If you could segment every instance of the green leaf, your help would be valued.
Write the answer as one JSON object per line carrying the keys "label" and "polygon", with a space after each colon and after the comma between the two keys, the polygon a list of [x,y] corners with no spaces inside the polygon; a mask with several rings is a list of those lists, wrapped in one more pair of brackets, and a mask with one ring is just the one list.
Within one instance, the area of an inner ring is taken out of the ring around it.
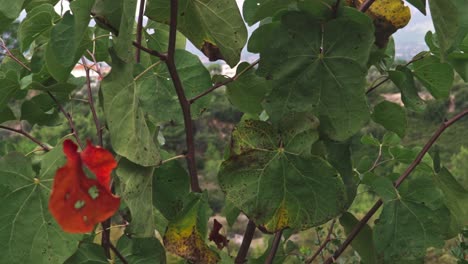
{"label": "green leaf", "polygon": [[0,72],[0,108],[3,108],[7,106],[7,103],[19,93],[20,93],[20,86],[18,76],[16,72],[11,70],[11,71],[4,72]]}
{"label": "green leaf", "polygon": [[[149,114],[157,122],[173,121],[182,122],[183,118],[182,111],[169,73],[165,64],[160,64],[154,68],[154,72],[141,77],[137,83],[139,91],[142,109]],[[201,93],[210,88],[212,84],[210,74],[200,61],[198,57],[187,51],[182,50],[178,50],[175,55],[175,61],[185,92],[186,98],[191,98]],[[208,95],[191,105],[192,118],[196,118],[203,113],[210,100]]]}
{"label": "green leaf", "polygon": [[[123,6],[124,0],[95,0],[95,3],[92,9],[95,19],[96,23],[104,29],[110,31],[117,34],[121,24]],[[100,22],[104,21],[105,23]]]}
{"label": "green leaf", "polygon": [[381,144],[379,140],[375,138],[372,134],[366,134],[361,137],[360,142],[365,145],[380,147]]}
{"label": "green leaf", "polygon": [[55,25],[51,30],[50,39],[46,49],[46,63],[50,73],[58,82],[65,82],[68,78],[72,69],[85,50],[89,40],[89,35],[87,31],[91,9],[94,3],[94,0],[76,0],[71,3],[70,7],[73,12],[72,16],[69,11],[64,15],[62,20]]}
{"label": "green leaf", "polygon": [[163,164],[154,171],[153,182],[154,190],[152,194],[152,200],[155,207],[169,220],[173,220],[182,210],[184,206],[184,201],[190,191],[190,178],[186,171],[180,164],[178,161],[174,160]]}
{"label": "green leaf", "polygon": [[264,106],[273,122],[277,122],[288,112],[294,111],[299,112],[314,111],[319,118],[321,124],[320,128],[331,138],[335,140],[343,140],[349,137],[359,130],[368,121],[369,113],[364,92],[365,83],[366,65],[373,42],[373,27],[370,19],[356,11],[346,8],[344,17],[337,18],[323,25],[303,13],[289,12],[283,15],[280,22],[276,22],[262,26],[253,34],[250,41],[254,43],[255,49],[260,51],[260,60],[258,74],[274,80],[272,92],[267,96]]}
{"label": "green leaf", "polygon": [[349,142],[345,142],[325,141],[325,145],[327,149],[327,160],[339,173],[345,185],[346,189],[346,208],[350,207],[356,196],[357,190],[358,185],[354,175],[352,162],[351,157],[351,150]]}
{"label": "green leaf", "polygon": [[375,191],[382,197],[384,204],[383,211],[376,222],[374,230],[374,240],[377,251],[384,254],[384,259],[390,263],[399,263],[400,261],[421,259],[425,256],[427,248],[432,247],[441,248],[444,244],[444,236],[446,232],[449,220],[449,211],[445,206],[441,205],[437,207],[428,205],[426,199],[432,199],[434,192],[440,192],[434,186],[430,184],[430,180],[422,178],[425,182],[425,188],[418,188],[420,181],[418,181],[418,185],[401,186],[400,191],[395,190],[391,181],[385,178],[379,178],[372,183]]}
{"label": "green leaf", "polygon": [[107,264],[109,263],[104,253],[102,246],[96,244],[90,243],[82,243],[76,253],[65,261],[64,264]]}
{"label": "green leaf", "polygon": [[49,126],[57,125],[59,118],[58,112],[55,109],[56,105],[49,95],[45,94],[40,94],[28,100],[24,101],[21,107],[21,120],[25,120],[29,122],[30,125],[36,125],[34,124]]}
{"label": "green leaf", "polygon": [[[235,0],[220,0],[216,1],[204,0],[179,0],[178,21],[178,30],[184,34],[187,38],[211,60],[223,59],[233,68],[239,61],[241,51],[245,44],[247,39],[247,31]],[[151,19],[158,22],[169,24],[170,16],[170,0],[151,0],[147,2],[145,14]]]}
{"label": "green leaf", "polygon": [[141,103],[138,96],[140,92],[136,84],[133,79],[133,65],[123,62],[114,55],[112,59],[112,72],[102,81],[101,88],[104,99],[104,109],[110,133],[112,146],[116,153],[124,157],[133,162],[143,166],[153,166],[159,164],[160,160],[159,147],[155,143],[153,139],[153,133],[148,126],[144,113],[141,107]]}
{"label": "green leaf", "polygon": [[138,237],[149,237],[153,236],[156,225],[155,221],[152,198],[155,186],[153,184],[153,177],[154,167],[143,167],[133,163],[125,159],[121,159],[118,164],[118,167],[116,173],[120,180],[121,196],[129,208],[131,213],[132,219],[130,226],[131,233]]}
{"label": "green leaf", "polygon": [[446,168],[441,168],[440,172],[434,175],[435,183],[442,191],[444,193],[445,203],[451,212],[453,225],[455,229],[455,233],[458,233],[462,228],[468,224],[468,209],[466,205],[468,204],[468,191],[464,187],[460,185],[457,181]]}
{"label": "green leaf", "polygon": [[122,2],[122,13],[120,18],[121,20],[118,35],[115,39],[115,45],[114,47],[117,55],[124,61],[128,63],[133,62],[134,58],[135,50],[133,47],[132,41],[134,37],[134,29],[137,0],[126,0]]}
{"label": "green leaf", "polygon": [[390,131],[395,132],[401,139],[405,136],[407,124],[407,120],[406,113],[405,109],[401,107],[397,104],[387,101],[383,101],[374,107],[374,111],[372,114],[372,118],[376,123],[380,124],[385,128]]}
{"label": "green leaf", "polygon": [[0,33],[1,33],[19,16],[23,6],[24,0],[13,1],[5,0],[0,0]]}
{"label": "green leaf", "polygon": [[[168,50],[169,30],[169,26],[165,24],[158,23],[153,21],[149,21],[148,25],[146,27],[146,31],[144,32],[148,41],[147,42],[148,47],[154,50],[162,52],[166,52]],[[185,49],[186,43],[186,37],[179,32],[177,32],[176,37],[176,49]],[[150,34],[147,30],[154,30],[154,32]]]}
{"label": "green leaf", "polygon": [[296,1],[290,0],[246,0],[243,5],[243,13],[245,21],[251,26],[256,23],[268,17],[272,17],[278,12],[282,10],[287,10],[288,6],[289,6]]}
{"label": "green leaf", "polygon": [[0,108],[0,124],[4,122],[12,120],[16,120],[16,118],[14,114],[11,109],[8,106],[4,106],[6,107]]}
{"label": "green leaf", "polygon": [[[130,238],[124,235],[119,240],[117,243],[117,248],[127,261],[128,263],[149,264],[166,264],[166,256],[165,251],[159,240],[154,237],[146,238]],[[116,257],[116,264],[120,264],[122,263],[120,259]]]}
{"label": "green leaf", "polygon": [[45,4],[49,4],[53,6],[54,6],[61,0],[25,0],[23,6],[27,12],[29,12],[33,9],[41,5]]}
{"label": "green leaf", "polygon": [[468,54],[466,53],[454,53],[456,52],[449,54],[448,59],[448,60],[455,70],[465,82],[468,82]]}
{"label": "green leaf", "polygon": [[408,2],[418,9],[422,14],[426,15],[426,0],[405,0]]}
{"label": "green leaf", "polygon": [[108,35],[110,34],[110,32],[106,30],[102,29],[98,27],[95,27],[94,34],[95,43],[94,48],[94,54],[96,61],[100,62],[101,61],[108,61],[109,57],[109,47],[111,42]]}
{"label": "green leaf", "polygon": [[54,20],[58,19],[59,17],[55,11],[53,6],[49,4],[44,4],[39,6],[38,6],[30,11],[20,25],[18,31],[18,38],[20,42],[20,46],[22,51],[24,51],[28,49],[33,41],[43,33],[52,28],[54,24]]}
{"label": "green leaf", "polygon": [[440,63],[440,61],[437,57],[433,56],[426,56],[426,57],[413,63],[414,68],[414,75],[428,90],[434,98],[439,99],[448,98],[454,79],[454,73],[452,67],[447,63]]}
{"label": "green leaf", "polygon": [[468,13],[468,6],[464,0],[429,0],[429,4],[433,22],[436,32],[439,45],[442,52],[442,58],[444,58],[446,53],[455,48],[457,48],[468,32],[468,16],[465,15]]}
{"label": "green leaf", "polygon": [[[351,243],[354,250],[358,252],[361,259],[362,263],[367,264],[379,263],[378,260],[378,256],[376,250],[374,246],[373,235],[372,229],[366,224],[363,228]],[[359,222],[353,214],[346,212],[340,218],[340,223],[343,227],[345,231],[346,235],[349,235],[350,233]]]}
{"label": "green leaf", "polygon": [[401,66],[397,66],[396,70],[392,71],[388,71],[389,77],[401,92],[402,101],[405,105],[405,107],[411,110],[420,112],[424,110],[425,106],[424,101],[419,97],[417,89],[414,81],[414,77],[411,71],[407,67]]}
{"label": "green leaf", "polygon": [[211,250],[205,242],[205,240],[207,229],[206,225],[208,221],[209,212],[209,208],[206,195],[191,193],[182,212],[177,217],[177,218],[170,222],[164,236],[164,244],[167,251],[180,256],[193,263],[198,264],[217,264],[220,258],[217,253]]}
{"label": "green leaf", "polygon": [[[251,69],[241,75],[236,81],[228,83],[226,86],[227,87],[226,94],[232,105],[233,105],[242,112],[254,115],[258,115],[264,110],[261,104],[265,96],[269,89],[268,81],[262,77],[257,76],[254,69]],[[237,74],[238,74],[245,70],[249,65],[248,63],[244,62],[237,67]],[[213,79],[217,82],[221,82],[228,79],[225,77],[217,76]]]}
{"label": "green leaf", "polygon": [[[261,121],[248,120],[237,126],[233,132],[231,147],[231,157],[222,163],[218,176],[221,187],[226,194],[226,200],[235,205],[261,228],[268,232],[274,232],[289,227],[293,229],[305,229],[322,224],[333,218],[343,210],[346,199],[345,187],[337,172],[326,162],[318,157],[306,156],[298,156],[299,153],[291,152],[297,150],[288,138],[295,139],[293,129],[287,133],[283,130],[281,135],[292,135],[285,137],[280,137],[268,123]],[[313,141],[308,143],[309,147],[312,145]],[[290,150],[288,146],[293,146]]]}
{"label": "green leaf", "polygon": [[48,203],[52,181],[56,170],[64,163],[64,159],[61,148],[55,148],[43,156],[39,175],[33,171],[31,161],[17,153],[11,153],[0,159],[0,205],[0,209],[2,213],[0,220],[0,241],[1,245],[0,252],[3,262],[14,264],[32,263],[45,264],[62,264],[76,249],[81,236],[64,233],[53,219],[48,210]]}

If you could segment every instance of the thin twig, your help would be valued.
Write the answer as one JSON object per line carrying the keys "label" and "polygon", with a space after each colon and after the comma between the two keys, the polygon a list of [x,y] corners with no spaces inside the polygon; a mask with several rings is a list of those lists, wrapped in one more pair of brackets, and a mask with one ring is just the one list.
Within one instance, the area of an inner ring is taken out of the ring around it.
{"label": "thin twig", "polygon": [[7,56],[14,60],[16,62],[24,68],[31,72],[32,71],[31,68],[26,65],[13,55],[9,49],[6,45],[3,39],[1,37],[0,40],[0,46],[4,49],[7,54]]}
{"label": "thin twig", "polygon": [[81,149],[83,149],[83,146],[80,139],[73,120],[72,116],[66,111],[62,105],[50,91],[47,91],[47,93],[53,100],[59,109],[68,121],[71,132],[72,133]]}
{"label": "thin twig", "polygon": [[94,101],[92,93],[91,80],[90,76],[89,69],[86,65],[86,62],[84,58],[82,58],[82,62],[85,70],[86,76],[87,89],[89,106],[92,113],[94,122],[95,124],[97,136],[98,138],[99,146],[103,146],[103,139],[102,132],[99,119],[94,105]]}
{"label": "thin twig", "polygon": [[336,222],[336,219],[333,219],[328,230],[327,236],[326,236],[325,240],[321,244],[319,248],[314,254],[314,255],[305,261],[306,264],[312,263],[318,255],[322,253],[325,248],[331,240],[331,236],[333,233],[333,229]]}
{"label": "thin twig", "polygon": [[367,172],[371,172],[380,165],[379,164],[379,163],[382,157],[382,147],[383,147],[381,143],[379,146],[379,149],[377,157],[372,166]]}
{"label": "thin twig", "polygon": [[279,245],[280,244],[283,231],[283,229],[275,233],[275,236],[272,245],[272,247],[267,258],[264,263],[267,264],[272,264],[276,255]]}
{"label": "thin twig", "polygon": [[210,88],[204,92],[196,96],[189,100],[190,104],[192,104],[197,100],[201,98],[219,88],[232,82],[236,80],[242,75],[254,67],[259,63],[259,59],[258,59],[255,61],[243,70],[237,74],[235,76],[224,81],[219,83],[217,83]]}
{"label": "thin twig", "polygon": [[[140,47],[141,45],[142,38],[143,20],[145,5],[145,0],[140,0],[140,4],[139,11],[136,33],[136,42]],[[135,57],[136,63],[140,63],[141,55],[141,51],[140,49],[136,49],[136,52]]]}
{"label": "thin twig", "polygon": [[[366,91],[366,95],[367,95],[383,84],[389,80],[390,80],[390,77],[388,76],[386,76],[383,80],[372,86]],[[411,60],[402,66],[406,67],[413,63],[422,59],[425,58],[426,55],[421,55],[423,56],[416,57]]]}
{"label": "thin twig", "polygon": [[364,12],[362,13],[366,12],[375,1],[376,0],[369,0],[365,1],[359,8],[359,11]]}
{"label": "thin twig", "polygon": [[128,262],[125,258],[115,246],[112,243],[108,246],[110,246],[110,248],[121,261],[124,264],[128,264]]}
{"label": "thin twig", "polygon": [[33,136],[26,132],[22,129],[16,129],[1,125],[0,124],[0,129],[2,129],[10,131],[21,135],[29,139],[33,142],[40,146],[45,152],[50,151],[50,148],[45,145],[45,144],[41,142],[37,139],[33,137]]}
{"label": "thin twig", "polygon": [[332,9],[334,17],[337,17],[337,15],[341,0],[340,2],[340,0],[336,0],[336,2],[333,6]]}
{"label": "thin twig", "polygon": [[96,68],[95,72],[99,75],[99,80],[102,80],[104,76],[103,75],[101,69],[101,68],[97,62],[97,61],[93,52],[90,52],[88,49],[87,52],[90,56],[91,57]]}
{"label": "thin twig", "polygon": [[[421,161],[425,155],[436,141],[448,127],[449,127],[467,115],[468,115],[468,109],[464,110],[450,119],[442,123],[422,149],[414,160],[400,177],[396,181],[394,185],[397,189],[401,184],[411,173],[417,166]],[[380,198],[361,220],[353,229],[342,244],[331,257],[326,260],[323,264],[330,264],[335,262],[336,260],[344,251],[356,237],[369,220],[377,211],[383,203]]]}
{"label": "thin twig", "polygon": [[201,192],[198,179],[195,157],[194,128],[191,115],[190,102],[187,100],[182,83],[175,64],[175,50],[177,26],[178,0],[171,0],[170,17],[170,26],[168,50],[167,56],[165,61],[173,82],[183,114],[186,137],[187,152],[186,157],[189,172],[191,180],[191,190],[194,192]]}
{"label": "thin twig", "polygon": [[165,61],[166,60],[168,55],[166,54],[161,53],[155,50],[150,49],[143,46],[135,41],[133,41],[132,44],[137,48],[147,53],[156,57],[157,57],[163,61]]}
{"label": "thin twig", "polygon": [[241,246],[235,259],[235,263],[238,264],[242,264],[246,262],[246,257],[256,229],[256,225],[253,221],[249,220],[244,235]]}

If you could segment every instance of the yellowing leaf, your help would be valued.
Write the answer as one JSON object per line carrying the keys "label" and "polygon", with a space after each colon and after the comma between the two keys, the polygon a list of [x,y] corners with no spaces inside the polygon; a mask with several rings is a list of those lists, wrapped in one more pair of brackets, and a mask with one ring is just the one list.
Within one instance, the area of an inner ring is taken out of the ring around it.
{"label": "yellowing leaf", "polygon": [[[386,45],[388,41],[390,36],[399,29],[405,27],[411,19],[411,15],[409,7],[405,6],[403,0],[380,0],[374,2],[366,13],[371,16],[375,26],[376,43],[380,48]],[[357,7],[361,6],[365,0],[356,0],[353,4]]]}
{"label": "yellowing leaf", "polygon": [[217,263],[219,260],[219,256],[209,248],[204,239],[206,232],[206,224],[208,219],[206,214],[208,205],[205,198],[196,194],[192,194],[190,201],[187,204],[184,209],[174,221],[170,222],[164,236],[164,244],[167,250],[172,253],[180,256],[195,264],[206,264]]}

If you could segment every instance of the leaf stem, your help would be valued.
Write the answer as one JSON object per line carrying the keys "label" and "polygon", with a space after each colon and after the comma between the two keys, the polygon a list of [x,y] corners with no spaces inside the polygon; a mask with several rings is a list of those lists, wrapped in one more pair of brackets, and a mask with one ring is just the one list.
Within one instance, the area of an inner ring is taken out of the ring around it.
{"label": "leaf stem", "polygon": [[81,149],[83,149],[83,145],[80,139],[73,120],[72,116],[66,111],[62,105],[50,91],[47,91],[47,93],[53,100],[59,109],[60,110],[67,120],[72,133]]}
{"label": "leaf stem", "polygon": [[276,255],[281,239],[283,231],[283,229],[275,233],[275,236],[272,245],[272,247],[266,260],[265,259],[265,264],[272,264]]}
{"label": "leaf stem", "polygon": [[364,12],[362,13],[366,12],[375,1],[376,0],[367,0],[359,7],[359,11]]}
{"label": "leaf stem", "polygon": [[137,81],[138,80],[143,76],[149,71],[153,68],[157,66],[162,62],[160,61],[157,62],[151,65],[147,68],[134,78],[134,81]]}
{"label": "leaf stem", "polygon": [[186,155],[184,154],[180,154],[182,155],[178,155],[165,160],[161,161],[160,165],[161,163],[161,165],[171,161],[179,159],[186,158]]}
{"label": "leaf stem", "polygon": [[[144,0],[140,0],[140,2],[138,18],[136,33],[136,42],[140,47],[141,45],[142,38],[143,20],[144,12],[146,1]],[[141,51],[140,49],[136,49],[135,59],[136,63],[140,63],[141,57]]]}
{"label": "leaf stem", "polygon": [[183,114],[186,136],[187,153],[186,158],[191,181],[191,190],[194,192],[201,192],[198,179],[195,157],[194,128],[191,114],[190,103],[187,99],[184,90],[182,83],[175,64],[175,50],[177,26],[178,0],[171,0],[170,15],[170,26],[168,50],[167,56],[165,61],[173,82]]}
{"label": "leaf stem", "polygon": [[29,139],[33,142],[40,146],[43,150],[47,152],[50,151],[50,148],[48,147],[43,143],[38,140],[28,133],[22,129],[17,129],[1,125],[0,124],[0,129],[2,129],[10,131],[21,135]]}
{"label": "leaf stem", "polygon": [[235,264],[241,264],[246,263],[247,259],[246,258],[256,229],[256,225],[253,221],[249,220],[244,235],[241,246],[235,259]]}
{"label": "leaf stem", "polygon": [[[422,160],[432,146],[443,133],[446,129],[464,117],[468,115],[468,110],[467,108],[450,119],[443,122],[440,126],[434,133],[414,160],[400,177],[395,181],[394,185],[397,189],[401,184],[411,173],[417,166]],[[336,260],[344,251],[356,237],[369,220],[377,211],[383,203],[380,198],[374,205],[366,214],[361,220],[353,229],[342,244],[331,257],[326,260],[323,264],[328,264],[335,263]]]}
{"label": "leaf stem", "polygon": [[331,236],[333,233],[333,229],[336,222],[336,219],[333,219],[328,230],[328,233],[325,239],[321,244],[319,248],[314,254],[314,255],[305,261],[306,264],[309,264],[313,262],[319,254],[321,254],[325,248],[331,240]]}
{"label": "leaf stem", "polygon": [[99,146],[103,146],[103,139],[102,132],[99,119],[94,105],[94,101],[92,93],[91,81],[90,74],[90,70],[88,66],[87,67],[86,62],[84,58],[82,58],[82,62],[85,70],[87,87],[88,99],[89,106],[92,113],[93,119],[95,124],[99,145]]}
{"label": "leaf stem", "polygon": [[237,74],[233,77],[226,80],[225,81],[214,84],[212,87],[198,95],[189,100],[190,104],[192,104],[197,100],[203,97],[217,89],[236,80],[242,75],[254,67],[258,64],[260,59],[258,59],[255,61],[243,70]]}

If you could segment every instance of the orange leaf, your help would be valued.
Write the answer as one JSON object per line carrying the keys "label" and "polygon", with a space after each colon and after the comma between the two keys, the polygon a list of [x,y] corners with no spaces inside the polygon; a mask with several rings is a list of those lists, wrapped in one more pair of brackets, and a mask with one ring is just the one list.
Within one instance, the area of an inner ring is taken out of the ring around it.
{"label": "orange leaf", "polygon": [[[51,196],[49,202],[49,210],[64,231],[72,233],[84,233],[92,231],[96,224],[105,220],[112,216],[119,207],[120,203],[120,198],[115,196],[111,193],[109,184],[111,171],[118,165],[113,158],[111,153],[104,149],[91,145],[88,141],[88,145],[83,152],[77,153],[77,146],[70,140],[66,140],[63,144],[64,152],[67,158],[67,162],[64,166],[57,170],[54,180]],[[91,172],[95,174],[97,180],[88,178],[83,169],[83,165],[87,166]]]}

